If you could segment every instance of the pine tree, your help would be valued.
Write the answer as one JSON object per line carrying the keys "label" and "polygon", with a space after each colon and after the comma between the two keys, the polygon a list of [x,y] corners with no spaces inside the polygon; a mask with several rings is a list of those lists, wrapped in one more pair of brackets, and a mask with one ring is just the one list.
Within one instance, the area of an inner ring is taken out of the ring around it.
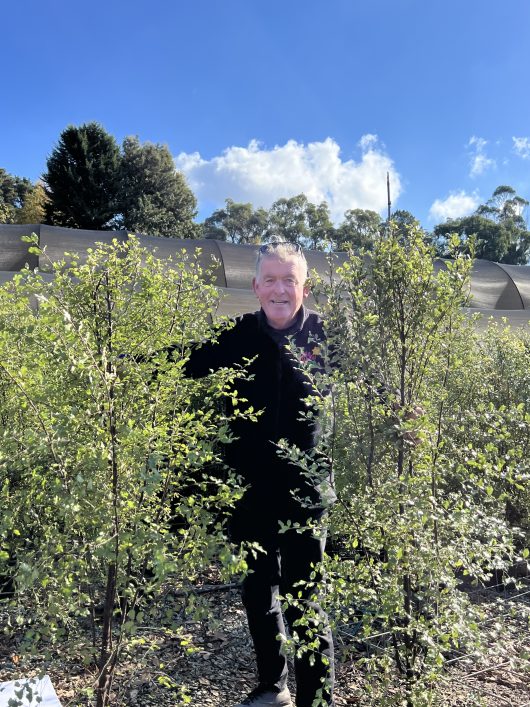
{"label": "pine tree", "polygon": [[47,217],[51,224],[76,228],[95,229],[109,228],[116,213],[119,183],[120,153],[114,137],[107,133],[100,124],[92,122],[78,126],[69,126],[62,132],[57,145],[47,161],[47,172],[43,177],[49,204],[47,208]]}

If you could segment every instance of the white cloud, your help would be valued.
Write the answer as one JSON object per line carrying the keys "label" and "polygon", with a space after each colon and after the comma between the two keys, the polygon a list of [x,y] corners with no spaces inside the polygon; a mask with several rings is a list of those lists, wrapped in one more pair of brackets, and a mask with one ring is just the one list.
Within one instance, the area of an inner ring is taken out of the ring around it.
{"label": "white cloud", "polygon": [[476,210],[480,203],[480,199],[476,193],[468,194],[463,190],[459,192],[454,192],[444,199],[436,199],[432,205],[429,212],[429,216],[431,220],[441,222],[449,218],[452,219],[468,215]]}
{"label": "white cloud", "polygon": [[268,208],[277,198],[293,196],[303,192],[312,203],[319,203],[324,200],[328,202],[332,218],[336,222],[340,222],[346,210],[354,208],[364,208],[381,212],[385,209],[387,200],[386,183],[386,173],[390,173],[392,202],[396,202],[402,190],[400,178],[392,160],[379,145],[377,136],[368,134],[361,137],[359,143],[362,153],[359,161],[342,159],[338,142],[329,137],[322,141],[305,144],[290,139],[286,144],[267,149],[254,139],[245,147],[233,146],[225,149],[222,154],[207,160],[198,153],[181,153],[175,159],[176,168],[184,173],[198,200],[221,206],[226,198]]}
{"label": "white cloud", "polygon": [[363,135],[359,141],[358,144],[363,151],[366,151],[371,149],[375,149],[379,141],[377,134],[366,133],[368,134]]}
{"label": "white cloud", "polygon": [[524,159],[530,159],[530,137],[512,137],[513,145],[513,151],[519,156]]}
{"label": "white cloud", "polygon": [[496,163],[494,159],[488,157],[485,152],[485,149],[488,143],[485,139],[473,135],[468,142],[468,147],[471,148],[471,162],[470,177],[476,177],[482,175],[487,169],[496,167]]}

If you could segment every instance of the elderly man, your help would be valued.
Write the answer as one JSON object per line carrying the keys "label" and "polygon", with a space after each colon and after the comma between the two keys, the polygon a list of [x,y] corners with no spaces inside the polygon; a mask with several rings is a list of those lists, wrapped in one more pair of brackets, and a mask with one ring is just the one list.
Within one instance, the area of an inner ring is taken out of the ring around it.
{"label": "elderly man", "polygon": [[[280,531],[282,522],[292,521],[304,527],[321,518],[326,507],[316,484],[311,483],[299,468],[278,455],[277,443],[281,438],[305,451],[311,451],[317,443],[318,423],[307,417],[308,397],[314,392],[298,361],[286,346],[292,341],[306,359],[318,358],[318,341],[324,339],[322,323],[317,313],[306,309],[303,303],[308,294],[306,259],[300,247],[292,243],[272,242],[259,248],[253,288],[261,306],[260,311],[239,317],[234,326],[223,331],[216,341],[206,342],[193,351],[187,369],[191,376],[205,376],[209,370],[250,361],[248,378],[237,382],[238,395],[256,410],[262,411],[255,422],[238,418],[231,424],[235,439],[226,449],[226,462],[248,483],[248,489],[236,508],[230,522],[230,532],[233,542],[256,541],[265,551],[248,557],[249,572],[243,582],[242,597],[256,654],[259,684],[237,707],[292,706],[291,697],[287,685],[287,663],[279,636],[285,632],[279,596],[290,594],[298,599],[286,609],[285,616],[291,632],[297,634],[302,642],[318,639],[318,649],[304,651],[295,659],[296,707],[311,707],[319,695],[325,705],[333,705],[333,648],[331,632],[318,602],[318,589],[303,584],[309,582],[313,567],[323,559],[324,540],[310,529]],[[310,500],[301,504],[301,498]]]}

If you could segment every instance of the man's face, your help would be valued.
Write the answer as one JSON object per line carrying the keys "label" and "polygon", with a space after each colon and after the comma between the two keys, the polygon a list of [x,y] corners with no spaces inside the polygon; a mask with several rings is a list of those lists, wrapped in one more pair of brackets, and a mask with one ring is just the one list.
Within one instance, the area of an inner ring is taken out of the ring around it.
{"label": "man's face", "polygon": [[305,268],[300,258],[294,255],[282,260],[272,255],[267,255],[261,260],[259,273],[253,280],[253,289],[261,305],[270,326],[275,329],[285,329],[295,322],[296,315],[309,291],[305,284]]}

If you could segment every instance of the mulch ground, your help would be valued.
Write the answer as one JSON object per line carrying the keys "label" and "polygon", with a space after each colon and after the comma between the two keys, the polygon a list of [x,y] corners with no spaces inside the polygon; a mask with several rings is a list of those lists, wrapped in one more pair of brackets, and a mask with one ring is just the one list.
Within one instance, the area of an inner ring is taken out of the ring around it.
{"label": "mulch ground", "polygon": [[[124,656],[116,675],[112,704],[116,706],[147,707],[174,707],[185,704],[174,685],[182,686],[192,707],[231,707],[255,685],[254,659],[238,589],[208,594],[210,608],[208,620],[186,622],[185,631],[197,650],[187,655],[179,641],[155,626],[145,625],[138,632],[139,643]],[[480,658],[454,654],[446,674],[436,687],[436,703],[445,707],[504,707],[530,707],[530,580],[526,579],[520,587],[504,590],[488,589],[472,592],[472,600],[481,604],[486,612],[486,621],[481,625],[489,646],[487,655]],[[33,675],[40,670],[49,674],[64,707],[86,707],[94,703],[85,693],[93,683],[94,676],[68,654],[58,651],[50,662],[43,664],[38,657],[24,658],[18,655],[14,646],[4,642],[0,647],[0,682]],[[355,657],[343,660],[343,645],[339,634],[336,643],[338,661],[336,696],[337,707],[352,705],[396,704],[399,692],[390,690],[385,701],[374,701],[363,693],[363,671]]]}

